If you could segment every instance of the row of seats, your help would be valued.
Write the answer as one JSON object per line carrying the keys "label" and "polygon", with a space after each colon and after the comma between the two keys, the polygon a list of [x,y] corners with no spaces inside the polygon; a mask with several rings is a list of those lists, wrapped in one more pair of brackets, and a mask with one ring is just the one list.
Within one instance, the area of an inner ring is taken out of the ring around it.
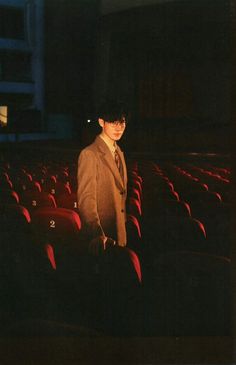
{"label": "row of seats", "polygon": [[[69,168],[63,168],[59,167],[53,169],[48,166],[46,175],[46,167],[39,169],[44,171],[44,177],[37,181],[32,178],[39,178],[39,174],[33,173],[32,168],[26,166],[16,169],[13,174],[13,169],[8,163],[6,169],[1,171],[0,180],[0,204],[19,204],[27,208],[30,214],[33,214],[42,208],[59,208],[70,209],[78,213],[77,200],[77,195],[75,191],[72,191],[70,181],[75,178],[76,170],[69,174]],[[130,209],[128,206],[128,221],[127,226],[130,242],[137,246],[141,236],[139,223],[136,217],[132,213],[132,209],[140,209],[140,190],[130,183],[129,195],[131,195],[129,201]],[[136,207],[134,198],[138,196],[138,204]],[[48,213],[50,217],[52,209],[48,209]],[[136,184],[135,180],[133,180],[133,184]],[[14,173],[14,179],[12,178]]]}
{"label": "row of seats", "polygon": [[128,244],[139,256],[139,258],[142,253],[143,249],[142,224],[142,179],[138,172],[138,166],[136,161],[130,161],[127,169],[128,171],[128,180],[127,203],[127,222],[126,226],[127,228]]}
{"label": "row of seats", "polygon": [[[39,316],[44,319],[53,319],[88,325],[90,328],[111,333],[152,336],[167,335],[227,335],[229,331],[229,277],[230,267],[228,229],[228,203],[223,200],[220,190],[210,190],[206,182],[190,172],[190,165],[179,165],[148,160],[128,160],[127,230],[128,234],[128,247],[113,254],[108,254],[101,263],[83,254],[83,243],[80,239],[81,224],[77,208],[75,181],[76,177],[76,165],[58,164],[47,163],[43,165],[37,161],[31,166],[17,162],[17,167],[10,163],[2,164],[0,173],[1,247],[3,273],[2,277],[5,302],[3,313],[3,318],[26,317],[30,311],[33,317]],[[121,300],[106,307],[106,312],[101,302],[101,296],[106,303],[116,287],[109,282],[101,286],[102,279],[110,276],[119,281]],[[218,174],[226,174],[221,178],[229,180],[230,170],[218,168]],[[59,191],[58,186],[67,186],[66,191]],[[18,301],[12,300],[12,292]],[[130,261],[135,270],[131,271]],[[218,234],[221,229],[224,236]],[[49,180],[50,189],[46,188]]]}
{"label": "row of seats", "polygon": [[[141,235],[142,219],[145,227],[158,223],[163,227],[163,219],[172,219],[176,216],[180,217],[191,218],[185,220],[189,226],[197,227],[198,226],[208,242],[218,240],[220,244],[223,234],[228,241],[229,223],[229,208],[228,204],[222,201],[222,197],[220,193],[215,191],[210,191],[207,184],[199,181],[199,179],[180,167],[170,164],[164,167],[164,169],[156,164],[152,164],[146,174],[144,183],[145,189],[144,197],[142,191],[143,179],[137,171],[137,163],[129,177],[129,185],[127,211],[128,209],[128,227],[131,226],[133,241]],[[41,176],[40,181],[33,180],[33,176],[36,177],[36,173],[31,169],[24,166],[13,172],[8,164],[8,169],[2,170],[0,181],[0,200],[4,203],[19,203],[27,208],[30,213],[41,207],[61,207],[77,211],[77,200],[76,193],[72,191],[69,180],[75,177],[75,170],[72,174],[67,167],[60,167],[40,166],[40,172]],[[12,184],[13,175],[18,184]],[[226,243],[224,255],[228,253],[228,248]],[[217,211],[217,214],[211,214],[212,210]],[[226,179],[222,178],[224,182],[221,184],[229,184],[224,181]],[[222,231],[217,232],[217,228]],[[158,217],[157,222],[155,217]],[[21,183],[19,187],[19,180]]]}
{"label": "row of seats", "polygon": [[[1,306],[2,322],[6,322],[6,329],[12,328],[12,321],[24,318],[40,318],[47,320],[63,321],[86,326],[90,329],[95,329],[106,334],[132,333],[140,331],[138,316],[140,305],[139,295],[142,273],[138,256],[129,248],[122,248],[116,247],[107,251],[103,258],[93,258],[87,254],[86,243],[81,238],[81,223],[77,208],[76,193],[70,191],[59,193],[46,191],[45,182],[49,179],[34,181],[29,168],[23,168],[18,170],[20,178],[25,184],[24,189],[19,189],[19,180],[16,173],[14,181],[10,164],[8,164],[8,169],[2,170],[0,182],[0,209],[2,218],[0,222],[1,238],[1,262],[3,270],[2,280],[3,284],[1,294],[6,298],[5,305]],[[136,218],[129,213],[128,220],[128,230],[132,243],[141,236]],[[58,178],[58,173],[54,179],[49,178],[54,184]],[[13,283],[14,288],[9,287],[9,282]],[[68,181],[58,183],[68,185]],[[12,190],[18,186],[18,191]]]}
{"label": "row of seats", "polygon": [[217,190],[211,192],[205,182],[196,179],[172,163],[157,163],[152,161],[142,160],[136,164],[136,174],[141,182],[140,201],[140,207],[132,212],[139,220],[142,236],[142,246],[143,250],[139,252],[143,266],[143,288],[144,333],[149,336],[210,335],[220,334],[225,335],[230,334],[230,251],[229,208]]}
{"label": "row of seats", "polygon": [[[199,242],[199,248],[203,249],[205,239],[209,245],[205,245],[208,250],[211,245],[215,253],[227,255],[229,251],[229,216],[230,212],[229,204],[223,201],[221,194],[217,191],[210,191],[208,185],[178,166],[171,164],[162,167],[154,163],[149,166],[141,166],[141,175],[137,170],[137,164],[130,169],[127,206],[128,216],[128,229],[131,240],[140,246],[141,230],[146,231],[146,239],[150,231],[149,226],[157,225],[159,229],[157,233],[163,237],[163,228],[175,225],[180,228],[181,224],[190,233],[184,235],[184,229],[179,229],[183,236],[175,235],[177,241],[186,241],[191,234],[191,230],[197,232],[192,237],[196,237]],[[59,168],[41,167],[45,177],[39,181],[33,180],[33,174],[32,169],[18,168],[18,174],[11,169],[8,164],[8,169],[2,169],[0,180],[0,203],[18,203],[25,207],[32,213],[39,208],[46,207],[57,207],[71,209],[78,212],[76,192],[72,192],[69,180],[75,173],[69,173],[69,168]],[[221,178],[223,186],[228,186],[229,180],[217,175],[217,180]],[[18,184],[12,183],[13,175]],[[56,175],[51,175],[52,171]],[[178,232],[173,229],[169,230]],[[173,238],[169,237],[172,242]]]}
{"label": "row of seats", "polygon": [[[4,284],[1,294],[9,300],[8,305],[3,310],[4,317],[8,312],[7,319],[14,319],[13,312],[18,316],[40,317],[44,319],[59,320],[83,325],[110,334],[133,332],[136,323],[134,314],[138,308],[140,285],[142,278],[142,273],[138,256],[130,248],[117,247],[109,249],[102,257],[95,258],[87,254],[86,243],[81,238],[81,223],[78,213],[70,209],[49,207],[39,208],[32,214],[24,207],[19,204],[5,204],[0,206],[1,214],[0,228],[1,232],[1,265],[4,275],[0,277]],[[110,317],[114,311],[117,317],[110,322]],[[126,308],[124,314],[119,318],[122,308]],[[9,285],[9,281],[14,283],[14,290]],[[13,309],[8,313],[12,305]]]}
{"label": "row of seats", "polygon": [[[217,191],[210,191],[207,184],[197,181],[194,178],[180,172],[178,168],[172,164],[164,165],[153,163],[142,162],[140,165],[140,173],[143,182],[142,207],[142,218],[143,226],[142,230],[145,231],[146,240],[153,246],[153,242],[158,241],[158,245],[153,248],[155,252],[163,252],[163,249],[170,250],[178,243],[177,248],[193,249],[226,256],[229,256],[230,248],[230,204],[223,201],[221,194]],[[158,228],[154,232],[152,227]],[[229,191],[229,183],[227,185]]]}

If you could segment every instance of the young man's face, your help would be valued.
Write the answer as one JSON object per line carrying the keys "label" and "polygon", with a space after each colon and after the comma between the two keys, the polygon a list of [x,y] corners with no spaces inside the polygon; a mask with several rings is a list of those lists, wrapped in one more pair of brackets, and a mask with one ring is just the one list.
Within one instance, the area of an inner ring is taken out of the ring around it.
{"label": "young man's face", "polygon": [[125,130],[126,126],[126,124],[124,120],[122,121],[116,121],[112,122],[104,121],[103,119],[99,118],[99,125],[101,126],[103,131],[101,132],[104,134],[113,141],[119,141],[122,136]]}

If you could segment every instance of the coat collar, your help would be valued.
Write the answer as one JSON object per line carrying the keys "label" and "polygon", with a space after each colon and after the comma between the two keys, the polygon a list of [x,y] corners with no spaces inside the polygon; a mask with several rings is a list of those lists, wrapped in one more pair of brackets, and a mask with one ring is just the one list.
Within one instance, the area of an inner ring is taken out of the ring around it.
{"label": "coat collar", "polygon": [[117,150],[120,156],[123,167],[124,175],[124,181],[122,178],[118,170],[115,162],[111,152],[109,148],[106,144],[101,137],[97,136],[94,142],[101,156],[106,164],[110,169],[115,177],[116,180],[122,189],[124,189],[127,183],[127,174],[125,162],[124,155],[119,146],[117,144]]}

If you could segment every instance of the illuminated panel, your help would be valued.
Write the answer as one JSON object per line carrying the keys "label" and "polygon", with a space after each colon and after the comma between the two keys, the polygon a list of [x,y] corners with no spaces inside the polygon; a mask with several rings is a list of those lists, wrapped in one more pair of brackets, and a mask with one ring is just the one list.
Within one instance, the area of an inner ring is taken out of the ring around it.
{"label": "illuminated panel", "polygon": [[7,122],[8,108],[7,106],[0,106],[0,125],[4,127],[7,126]]}

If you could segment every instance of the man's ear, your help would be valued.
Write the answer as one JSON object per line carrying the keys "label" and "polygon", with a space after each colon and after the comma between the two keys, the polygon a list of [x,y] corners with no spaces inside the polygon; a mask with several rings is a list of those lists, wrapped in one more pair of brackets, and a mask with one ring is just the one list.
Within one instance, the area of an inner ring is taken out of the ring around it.
{"label": "man's ear", "polygon": [[98,118],[98,122],[101,127],[103,128],[104,127],[104,123],[105,123],[103,119],[102,118]]}

